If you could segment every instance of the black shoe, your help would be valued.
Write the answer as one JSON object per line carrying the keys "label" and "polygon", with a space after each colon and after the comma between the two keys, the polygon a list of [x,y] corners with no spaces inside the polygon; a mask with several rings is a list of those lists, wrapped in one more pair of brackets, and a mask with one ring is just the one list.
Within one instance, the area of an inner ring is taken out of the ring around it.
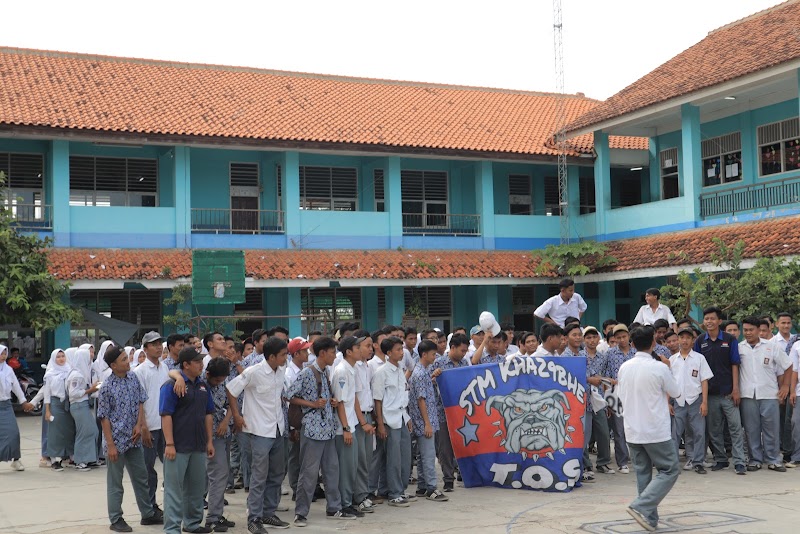
{"label": "black shoe", "polygon": [[443,487],[443,491],[446,492],[450,492],[454,491],[454,486],[453,482],[445,482]]}
{"label": "black shoe", "polygon": [[205,527],[210,529],[214,532],[228,532],[228,526],[223,523],[219,521],[213,522],[206,521]]}
{"label": "black shoe", "polygon": [[296,492],[293,492],[292,494],[291,501],[296,501]]}
{"label": "black shoe", "polygon": [[163,515],[158,513],[154,512],[150,517],[144,518],[140,521],[140,525],[146,526],[149,525],[163,525],[164,523]]}
{"label": "black shoe", "polygon": [[698,464],[693,467],[694,472],[698,474],[707,474],[706,470],[702,464]]}
{"label": "black shoe", "polygon": [[229,504],[227,500],[228,499],[223,499],[224,506],[228,506]]}
{"label": "black shoe", "polygon": [[351,506],[348,507],[343,509],[342,512],[345,512],[353,515],[360,518],[365,516],[365,513],[355,507]]}
{"label": "black shoe", "polygon": [[125,519],[121,518],[114,523],[109,526],[109,529],[116,532],[127,533],[134,531],[124,520]]}
{"label": "black shoe", "polygon": [[718,462],[713,466],[711,468],[712,471],[718,471],[723,469],[727,469],[729,467],[729,463],[727,462]]}
{"label": "black shoe", "polygon": [[753,463],[755,464],[750,464],[746,466],[747,471],[751,471],[751,472],[759,470],[762,468],[762,465],[757,463]]}
{"label": "black shoe", "polygon": [[184,528],[183,527],[183,532],[184,532],[192,534],[210,534],[212,533],[212,529],[207,526],[200,526],[193,530],[191,530]]}
{"label": "black shoe", "polygon": [[269,517],[263,517],[261,520],[263,525],[270,526],[279,529],[287,529],[290,527],[289,523],[283,521],[279,519],[276,515],[273,515]]}
{"label": "black shoe", "polygon": [[735,467],[735,471],[737,475],[745,475],[747,474],[747,470],[744,464],[736,464]]}
{"label": "black shoe", "polygon": [[233,486],[227,486],[224,493],[227,494],[235,494],[236,492]]}
{"label": "black shoe", "polygon": [[325,491],[319,486],[315,489],[314,496],[312,496],[316,499],[324,499],[325,497]]}
{"label": "black shoe", "polygon": [[249,486],[245,486],[244,489],[246,493],[249,493],[250,489]]}
{"label": "black shoe", "polygon": [[153,505],[153,508],[154,514],[162,518],[163,518],[163,510],[157,505]]}
{"label": "black shoe", "polygon": [[457,481],[459,481],[459,482],[463,481],[461,474],[459,473],[457,476]]}
{"label": "black shoe", "polygon": [[425,497],[427,494],[427,490],[425,490],[417,489],[415,493],[417,497]]}
{"label": "black shoe", "polygon": [[231,528],[235,527],[235,522],[231,521],[227,519],[223,516],[220,516],[218,523],[224,523],[227,527]]}
{"label": "black shoe", "polygon": [[251,534],[268,534],[267,530],[264,528],[260,519],[256,519],[248,523],[248,532]]}
{"label": "black shoe", "polygon": [[243,489],[244,487],[244,483],[241,481],[236,481],[233,486],[233,489]]}

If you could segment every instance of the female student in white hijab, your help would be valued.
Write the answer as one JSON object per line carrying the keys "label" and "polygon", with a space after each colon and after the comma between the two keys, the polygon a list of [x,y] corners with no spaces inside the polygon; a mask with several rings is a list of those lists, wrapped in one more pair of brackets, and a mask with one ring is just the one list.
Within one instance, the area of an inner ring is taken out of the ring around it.
{"label": "female student in white hijab", "polygon": [[75,439],[75,424],[69,412],[69,401],[66,391],[66,381],[72,369],[63,350],[55,349],[51,354],[44,378],[45,382],[44,389],[45,418],[48,422],[47,449],[46,456],[51,459],[51,468],[56,471],[63,471],[62,460],[72,456]]}
{"label": "female student in white hijab", "polygon": [[91,470],[88,464],[98,462],[97,443],[98,431],[95,417],[89,406],[89,396],[98,391],[99,387],[99,382],[90,383],[91,377],[91,357],[88,349],[78,348],[69,362],[72,368],[67,380],[67,392],[70,402],[70,414],[75,422],[76,434],[73,460],[76,465],[76,470],[82,472]]}
{"label": "female student in white hijab", "polygon": [[[102,343],[98,352],[97,351],[97,356],[92,364],[92,381],[101,381],[111,373],[110,369],[104,358],[105,352],[111,347],[116,344],[111,340],[107,340]],[[95,399],[98,395],[94,395]]]}
{"label": "female student in white hijab", "polygon": [[131,364],[131,370],[135,369],[139,364],[143,363],[146,358],[146,355],[143,349],[136,349],[133,354]]}
{"label": "female student in white hijab", "polygon": [[25,401],[25,397],[14,372],[6,362],[9,355],[9,349],[4,345],[0,344],[0,462],[11,462],[11,469],[15,471],[24,471],[24,467],[21,462],[20,434],[11,402],[12,393],[20,400],[25,411],[33,410],[33,405]]}

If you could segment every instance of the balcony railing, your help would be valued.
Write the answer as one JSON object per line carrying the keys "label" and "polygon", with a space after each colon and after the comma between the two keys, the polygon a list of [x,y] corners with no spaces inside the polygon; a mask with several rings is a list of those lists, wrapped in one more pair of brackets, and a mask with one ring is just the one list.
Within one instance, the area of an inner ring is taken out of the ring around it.
{"label": "balcony railing", "polygon": [[432,214],[402,213],[403,227],[403,233],[406,235],[437,235],[460,236],[480,236],[480,215],[474,214]]}
{"label": "balcony railing", "polygon": [[700,204],[701,217],[705,218],[720,215],[731,215],[752,210],[766,209],[793,204],[800,203],[800,176],[773,181],[741,186],[700,195]]}
{"label": "balcony railing", "polygon": [[279,234],[284,232],[283,211],[273,210],[227,209],[203,208],[192,208],[191,212],[193,233],[218,234]]}
{"label": "balcony railing", "polygon": [[10,206],[4,203],[0,205],[5,209],[11,212],[13,221],[12,226],[19,230],[28,231],[50,231],[53,229],[52,216],[52,210],[50,205],[34,204],[13,204]]}

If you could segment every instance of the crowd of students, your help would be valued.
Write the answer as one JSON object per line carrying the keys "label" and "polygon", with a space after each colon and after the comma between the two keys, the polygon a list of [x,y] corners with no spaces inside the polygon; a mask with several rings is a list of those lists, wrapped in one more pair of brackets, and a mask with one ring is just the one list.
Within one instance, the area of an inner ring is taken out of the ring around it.
{"label": "crowd of students", "polygon": [[[586,305],[566,279],[559,294],[536,310],[545,322],[539,333],[517,332],[508,324],[493,328],[454,328],[452,333],[388,325],[372,333],[345,322],[332,338],[313,331],[307,338],[291,337],[284,327],[255,331],[241,344],[215,331],[204,336],[145,334],[138,350],[105,341],[96,353],[91,343],[51,353],[40,400],[45,404],[41,465],[61,472],[67,463],[82,473],[106,464],[111,531],[131,532],[122,514],[123,470],[129,474],[144,525],[164,525],[165,532],[224,532],[235,525],[224,516],[225,495],[244,489],[247,493],[247,530],[254,534],[263,534],[267,528],[288,528],[290,523],[277,517],[285,478],[295,501],[292,526],[306,527],[312,502],[324,499],[326,518],[350,521],[374,512],[379,503],[403,508],[420,499],[445,503],[459,475],[435,379],[446,369],[538,356],[586,357],[587,382],[593,391],[586,408],[583,482],[593,482],[597,474],[630,473],[624,410],[605,409],[604,396],[616,386],[620,368],[638,353],[629,334],[644,323],[653,326],[652,358],[667,365],[680,393],[670,396],[671,432],[675,450],[685,449],[686,469],[701,474],[733,467],[740,476],[763,467],[779,473],[800,465],[800,411],[791,413],[798,391],[798,349],[789,314],[778,313],[776,336],[769,318],[745,318],[741,324],[723,320],[719,308],[705,309],[701,331],[691,320],[675,321],[656,289],[647,290],[647,303],[629,326],[609,318],[599,329],[579,324]],[[18,429],[4,406],[16,388],[8,378],[7,349],[0,345],[0,459],[21,470]],[[159,474],[155,460],[162,462],[163,510],[158,506]],[[709,445],[714,461],[705,461]]]}

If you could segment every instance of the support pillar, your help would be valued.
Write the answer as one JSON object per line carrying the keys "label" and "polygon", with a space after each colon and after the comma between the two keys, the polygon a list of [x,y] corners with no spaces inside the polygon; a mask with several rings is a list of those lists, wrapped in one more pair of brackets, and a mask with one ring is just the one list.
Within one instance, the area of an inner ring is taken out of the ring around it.
{"label": "support pillar", "polygon": [[401,325],[405,311],[404,292],[404,287],[385,287],[386,307],[386,320],[388,324],[395,325]]}
{"label": "support pillar", "polygon": [[362,328],[363,328],[371,332],[375,330],[379,327],[378,320],[378,287],[364,287],[362,290]]}
{"label": "support pillar", "polygon": [[702,186],[702,162],[700,116],[699,107],[684,103],[681,107],[681,152],[679,172],[679,187],[680,193],[684,198],[687,218],[697,222],[700,218],[700,203],[699,196]]}
{"label": "support pillar", "polygon": [[281,206],[280,208],[283,212],[284,230],[287,240],[286,248],[293,248],[297,246],[301,246],[300,209],[299,153],[295,151],[285,151],[280,158],[282,187]]}
{"label": "support pillar", "polygon": [[301,300],[301,288],[297,287],[291,287],[287,289],[288,293],[287,315],[291,316],[287,319],[287,327],[290,333],[290,337],[295,337],[303,335],[302,328],[301,313],[302,315]]}
{"label": "support pillar", "polygon": [[495,247],[495,216],[494,195],[493,172],[492,163],[489,161],[481,161],[476,163],[476,206],[480,219],[479,228],[483,243],[483,249],[493,250]]}
{"label": "support pillar", "polygon": [[648,142],[649,162],[649,172],[650,194],[649,201],[653,202],[661,200],[662,195],[660,177],[661,168],[660,161],[660,151],[658,139],[657,137],[650,137]]}
{"label": "support pillar", "polygon": [[389,216],[390,248],[395,249],[402,245],[403,233],[402,201],[401,190],[401,161],[399,157],[387,157],[384,161],[384,183],[385,209]]}
{"label": "support pillar", "polygon": [[71,238],[70,210],[69,201],[70,180],[69,173],[69,142],[64,140],[52,140],[50,144],[46,164],[46,173],[52,196],[52,210],[54,247],[69,247]]}
{"label": "support pillar", "polygon": [[596,219],[596,223],[595,227],[598,238],[602,239],[606,232],[606,215],[611,206],[610,185],[610,152],[609,147],[608,134],[601,131],[594,131],[594,148],[597,155],[595,162],[595,175]]}
{"label": "support pillar", "polygon": [[190,163],[190,148],[183,146],[174,146],[173,151],[174,191],[176,226],[176,248],[191,248],[191,196]]}
{"label": "support pillar", "polygon": [[[616,318],[616,306],[615,285],[615,281],[598,282],[599,293],[598,320],[598,328],[600,328],[604,320],[611,318]],[[620,318],[623,322],[627,320],[627,318]]]}

